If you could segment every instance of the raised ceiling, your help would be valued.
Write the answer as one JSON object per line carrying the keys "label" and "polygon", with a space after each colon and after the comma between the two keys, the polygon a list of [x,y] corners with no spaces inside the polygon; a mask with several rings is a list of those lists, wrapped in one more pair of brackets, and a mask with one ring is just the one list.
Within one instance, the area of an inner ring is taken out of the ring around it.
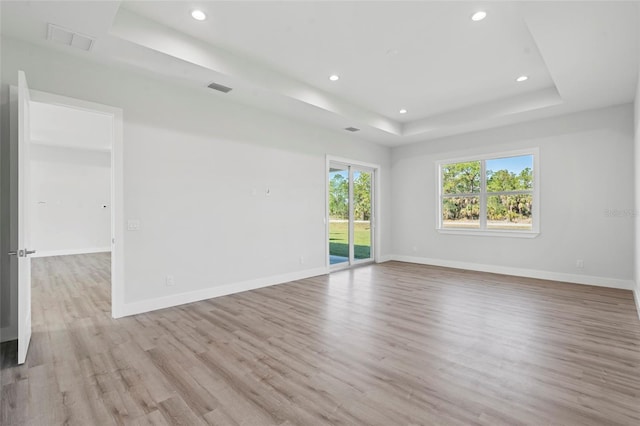
{"label": "raised ceiling", "polygon": [[[2,2],[2,34],[103,61],[116,62],[175,79],[177,83],[204,89],[212,81],[235,89],[227,94],[211,92],[221,99],[249,104],[340,131],[349,126],[360,128],[359,137],[391,146],[585,109],[632,102],[638,73],[638,4],[634,2],[300,2],[160,2]],[[90,52],[81,52],[46,40],[46,27],[49,22],[97,38]],[[195,21],[189,13],[197,7],[209,16],[205,21]],[[469,18],[478,10],[486,10],[487,18],[475,23]],[[530,78],[519,84],[514,79],[523,74]],[[335,83],[328,80],[331,73],[341,76]]]}

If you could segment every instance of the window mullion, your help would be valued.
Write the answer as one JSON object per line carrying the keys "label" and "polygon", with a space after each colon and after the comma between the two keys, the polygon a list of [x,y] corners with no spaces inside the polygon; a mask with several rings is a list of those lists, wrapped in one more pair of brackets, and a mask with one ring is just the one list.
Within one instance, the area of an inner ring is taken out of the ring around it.
{"label": "window mullion", "polygon": [[503,191],[493,192],[487,193],[487,196],[494,196],[507,195],[505,196],[514,195],[520,195],[533,194],[533,190],[521,190],[517,191]]}
{"label": "window mullion", "polygon": [[476,193],[456,193],[444,194],[440,196],[443,198],[461,198],[478,197],[479,193],[475,192]]}

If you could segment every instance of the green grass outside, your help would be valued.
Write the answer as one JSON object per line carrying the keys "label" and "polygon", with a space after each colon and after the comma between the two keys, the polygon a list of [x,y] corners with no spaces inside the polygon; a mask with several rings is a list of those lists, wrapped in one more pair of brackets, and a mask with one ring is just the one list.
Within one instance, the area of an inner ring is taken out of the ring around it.
{"label": "green grass outside", "polygon": [[[340,222],[330,221],[329,228],[329,236],[330,254],[337,256],[348,257],[348,222]],[[371,236],[370,223],[362,223],[356,222],[354,225],[354,253],[355,259],[367,259],[371,257]]]}

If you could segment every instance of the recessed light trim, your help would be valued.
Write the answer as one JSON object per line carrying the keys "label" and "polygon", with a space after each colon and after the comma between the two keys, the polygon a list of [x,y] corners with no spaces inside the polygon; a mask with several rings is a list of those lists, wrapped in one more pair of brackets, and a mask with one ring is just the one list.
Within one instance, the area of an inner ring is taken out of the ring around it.
{"label": "recessed light trim", "polygon": [[334,74],[329,76],[329,80],[334,82],[339,80],[340,77],[338,75]]}
{"label": "recessed light trim", "polygon": [[527,81],[529,77],[526,75],[522,75],[516,78],[516,82],[522,82]]}
{"label": "recessed light trim", "polygon": [[195,9],[197,10],[193,10],[191,13],[192,18],[199,21],[203,21],[207,19],[207,15],[201,10]]}
{"label": "recessed light trim", "polygon": [[487,14],[485,11],[477,11],[471,16],[471,20],[475,22],[481,21],[482,20],[486,18]]}
{"label": "recessed light trim", "polygon": [[400,109],[399,112],[401,114],[405,114],[409,111],[408,110],[403,108],[404,109]]}

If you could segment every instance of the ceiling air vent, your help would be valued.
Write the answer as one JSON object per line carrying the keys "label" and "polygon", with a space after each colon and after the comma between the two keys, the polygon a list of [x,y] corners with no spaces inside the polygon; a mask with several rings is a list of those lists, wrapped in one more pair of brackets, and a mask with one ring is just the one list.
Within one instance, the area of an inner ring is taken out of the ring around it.
{"label": "ceiling air vent", "polygon": [[212,89],[215,90],[225,93],[231,92],[232,88],[213,82],[206,86]]}
{"label": "ceiling air vent", "polygon": [[346,127],[348,128],[343,129],[348,131],[351,132],[356,132],[360,130],[360,129],[353,127]]}
{"label": "ceiling air vent", "polygon": [[54,42],[80,49],[88,52],[92,47],[95,41],[95,38],[72,31],[54,24],[48,23],[48,30],[47,39]]}

